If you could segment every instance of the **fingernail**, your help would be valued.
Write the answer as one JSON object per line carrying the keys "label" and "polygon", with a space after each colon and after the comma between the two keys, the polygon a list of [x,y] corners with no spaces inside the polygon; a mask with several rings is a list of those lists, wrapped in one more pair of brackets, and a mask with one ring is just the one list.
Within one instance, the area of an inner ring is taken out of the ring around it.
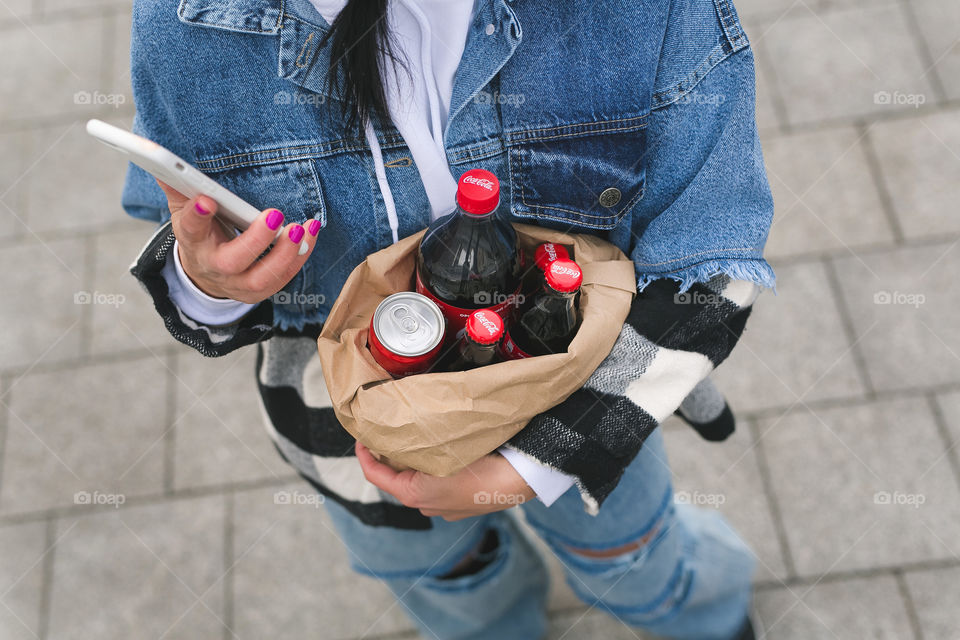
{"label": "fingernail", "polygon": [[321,225],[320,221],[314,218],[309,224],[307,229],[312,236],[316,236],[320,229]]}
{"label": "fingernail", "polygon": [[266,219],[266,223],[269,229],[274,230],[278,229],[282,223],[284,219],[283,213],[276,209],[272,209],[268,214]]}
{"label": "fingernail", "polygon": [[207,215],[212,212],[206,208],[200,201],[197,201],[194,206],[197,213],[201,215]]}
{"label": "fingernail", "polygon": [[303,237],[305,230],[301,225],[297,224],[292,226],[289,232],[289,237],[292,242],[296,244],[300,242]]}

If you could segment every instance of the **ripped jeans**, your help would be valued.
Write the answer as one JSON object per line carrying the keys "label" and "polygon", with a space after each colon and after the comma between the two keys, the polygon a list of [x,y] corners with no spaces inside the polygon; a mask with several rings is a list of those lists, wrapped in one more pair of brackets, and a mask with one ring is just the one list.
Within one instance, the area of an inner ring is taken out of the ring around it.
{"label": "ripped jeans", "polygon": [[[631,626],[668,638],[723,640],[735,637],[746,619],[751,599],[753,555],[717,511],[675,503],[660,429],[654,430],[596,517],[586,514],[575,486],[547,508],[537,499],[520,506],[528,523],[560,559],[569,585],[579,598]],[[342,540],[348,546],[352,569],[381,579],[391,589],[425,638],[444,640],[534,640],[545,637],[547,625],[545,605],[549,579],[545,562],[516,522],[516,508],[451,523],[435,516],[432,529],[419,531],[366,526],[333,501],[324,503]],[[466,575],[450,571],[485,540],[490,541],[489,530],[495,531],[496,547],[481,554],[482,568]],[[620,548],[625,550],[612,556],[608,551]]]}

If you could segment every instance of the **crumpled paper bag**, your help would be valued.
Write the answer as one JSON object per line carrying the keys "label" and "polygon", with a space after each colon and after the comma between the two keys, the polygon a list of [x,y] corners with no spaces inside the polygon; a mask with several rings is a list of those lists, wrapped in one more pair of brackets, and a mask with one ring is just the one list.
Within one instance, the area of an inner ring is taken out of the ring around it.
{"label": "crumpled paper bag", "polygon": [[636,291],[634,264],[615,246],[594,236],[564,233],[529,225],[515,224],[519,246],[530,255],[541,242],[554,242],[568,247],[584,273],[579,305],[583,321],[567,352],[498,363],[468,371],[417,374],[394,380],[373,358],[366,344],[371,319],[378,304],[390,294],[414,289],[415,257],[423,231],[371,255],[351,273],[334,304],[317,343],[323,374],[336,416],[348,432],[396,469],[412,468],[437,476],[450,476],[500,446],[527,424],[532,417],[557,405],[579,389],[614,347]]}

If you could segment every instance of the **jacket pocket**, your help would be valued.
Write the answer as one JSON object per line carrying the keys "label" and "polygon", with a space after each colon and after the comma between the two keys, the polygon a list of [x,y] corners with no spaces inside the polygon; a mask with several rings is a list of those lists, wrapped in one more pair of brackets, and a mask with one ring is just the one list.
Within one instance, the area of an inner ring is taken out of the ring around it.
{"label": "jacket pocket", "polygon": [[[304,157],[296,159],[278,158],[272,152],[252,152],[210,158],[198,161],[197,167],[227,189],[259,209],[275,208],[284,213],[284,224],[303,223],[311,219],[320,219],[322,229],[327,226],[327,209],[313,157]],[[275,318],[315,317],[325,300],[323,296],[315,293],[309,265],[305,265],[280,291],[271,297]],[[277,242],[286,241],[282,237]]]}
{"label": "jacket pocket", "polygon": [[645,181],[646,115],[593,122],[523,130],[506,134],[511,186],[511,211],[516,217],[557,222],[572,228],[607,230],[614,228],[631,210],[642,197]]}
{"label": "jacket pocket", "polygon": [[285,224],[292,222],[302,223],[313,218],[320,220],[322,227],[327,225],[327,213],[319,178],[312,158],[274,162],[256,162],[236,160],[231,155],[206,160],[198,161],[197,167],[220,184],[258,209],[275,208],[283,212],[285,217]]}

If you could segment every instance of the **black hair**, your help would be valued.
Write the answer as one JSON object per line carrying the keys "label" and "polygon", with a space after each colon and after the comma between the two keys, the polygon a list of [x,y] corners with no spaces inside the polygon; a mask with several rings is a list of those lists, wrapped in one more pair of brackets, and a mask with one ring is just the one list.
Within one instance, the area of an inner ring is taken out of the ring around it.
{"label": "black hair", "polygon": [[349,0],[339,14],[321,43],[331,40],[332,44],[328,73],[332,86],[341,102],[342,110],[349,131],[356,129],[360,138],[367,120],[373,115],[387,117],[388,113],[383,82],[383,69],[386,62],[398,63],[389,39],[387,24],[388,0]]}

